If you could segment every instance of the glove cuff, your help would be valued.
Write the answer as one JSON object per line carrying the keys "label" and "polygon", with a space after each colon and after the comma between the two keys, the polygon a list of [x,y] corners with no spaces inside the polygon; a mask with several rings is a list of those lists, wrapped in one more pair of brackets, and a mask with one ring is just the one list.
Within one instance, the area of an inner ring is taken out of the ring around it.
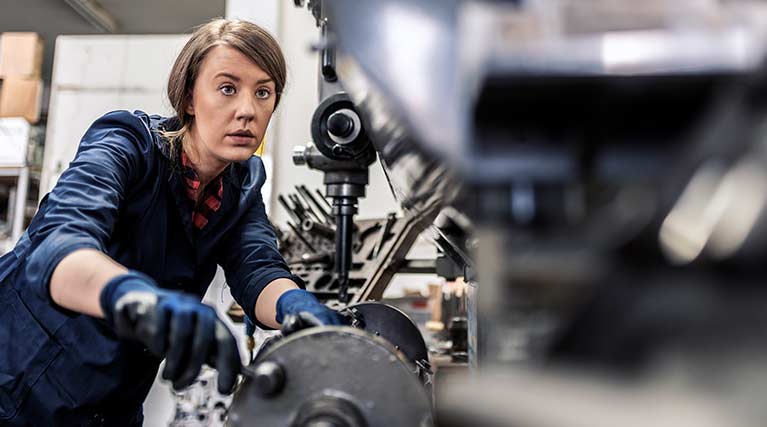
{"label": "glove cuff", "polygon": [[313,302],[317,304],[320,304],[316,297],[312,293],[302,289],[291,289],[281,294],[277,301],[276,310],[276,319],[277,323],[282,324],[286,315],[293,313],[291,309],[294,304],[304,302]]}
{"label": "glove cuff", "polygon": [[103,313],[108,324],[114,326],[114,310],[117,300],[122,296],[128,292],[135,291],[141,291],[154,293],[158,293],[158,288],[153,285],[154,281],[152,278],[140,272],[134,270],[130,270],[126,273],[115,277],[108,282],[101,291],[99,298],[99,302]]}

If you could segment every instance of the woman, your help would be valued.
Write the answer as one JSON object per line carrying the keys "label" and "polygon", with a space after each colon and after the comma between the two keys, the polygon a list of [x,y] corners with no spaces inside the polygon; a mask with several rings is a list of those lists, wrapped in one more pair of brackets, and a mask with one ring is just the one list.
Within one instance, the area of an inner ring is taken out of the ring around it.
{"label": "woman", "polygon": [[286,67],[280,48],[273,38],[254,24],[238,21],[216,20],[198,29],[180,53],[169,77],[168,95],[177,117],[165,119],[140,112],[113,111],[97,120],[84,135],[75,158],[54,189],[43,200],[31,224],[12,252],[0,259],[0,338],[6,349],[0,351],[0,425],[141,425],[142,403],[151,387],[161,359],[167,359],[163,375],[178,389],[192,383],[204,362],[219,369],[218,385],[221,392],[231,392],[240,370],[240,358],[234,338],[211,308],[199,303],[219,264],[224,270],[233,295],[251,320],[263,327],[277,328],[287,316],[311,320],[311,324],[338,324],[339,316],[300,288],[301,280],[291,274],[277,250],[275,235],[266,217],[260,191],[266,177],[261,160],[254,156],[285,85]]}

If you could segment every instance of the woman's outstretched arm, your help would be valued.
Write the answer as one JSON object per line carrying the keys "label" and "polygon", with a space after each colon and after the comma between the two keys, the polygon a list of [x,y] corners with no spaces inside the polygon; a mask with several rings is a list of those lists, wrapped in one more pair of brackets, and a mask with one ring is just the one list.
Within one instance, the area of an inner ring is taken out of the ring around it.
{"label": "woman's outstretched arm", "polygon": [[114,278],[128,272],[128,269],[118,263],[100,251],[93,249],[79,249],[65,256],[55,269],[50,282],[50,293],[53,300],[56,304],[69,310],[97,317],[104,317],[99,301],[100,294],[105,285]]}

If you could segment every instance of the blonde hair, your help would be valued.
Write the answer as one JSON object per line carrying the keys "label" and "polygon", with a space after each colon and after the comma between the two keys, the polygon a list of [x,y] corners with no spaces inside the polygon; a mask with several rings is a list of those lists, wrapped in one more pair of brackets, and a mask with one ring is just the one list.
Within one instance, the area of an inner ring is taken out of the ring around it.
{"label": "blonde hair", "polygon": [[179,123],[178,130],[162,130],[162,135],[168,142],[172,151],[177,147],[193,124],[194,118],[186,112],[191,99],[192,90],[206,54],[215,46],[226,45],[235,48],[251,60],[273,80],[275,85],[275,110],[279,102],[286,82],[287,74],[285,59],[278,43],[268,32],[259,26],[250,22],[238,20],[216,19],[197,28],[176,59],[168,80],[167,92],[170,103],[176,113]]}

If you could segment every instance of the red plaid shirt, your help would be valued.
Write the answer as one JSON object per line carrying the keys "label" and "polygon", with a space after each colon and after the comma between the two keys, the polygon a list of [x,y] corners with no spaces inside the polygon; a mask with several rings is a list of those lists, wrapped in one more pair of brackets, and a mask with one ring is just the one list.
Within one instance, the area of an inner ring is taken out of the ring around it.
{"label": "red plaid shirt", "polygon": [[193,168],[185,153],[181,150],[181,162],[182,164],[187,196],[195,203],[195,207],[192,213],[192,222],[198,230],[204,228],[210,218],[221,206],[223,194],[223,188],[222,175],[220,174],[206,186],[204,195],[202,193],[201,203],[197,204],[198,197],[201,182],[197,173]]}

